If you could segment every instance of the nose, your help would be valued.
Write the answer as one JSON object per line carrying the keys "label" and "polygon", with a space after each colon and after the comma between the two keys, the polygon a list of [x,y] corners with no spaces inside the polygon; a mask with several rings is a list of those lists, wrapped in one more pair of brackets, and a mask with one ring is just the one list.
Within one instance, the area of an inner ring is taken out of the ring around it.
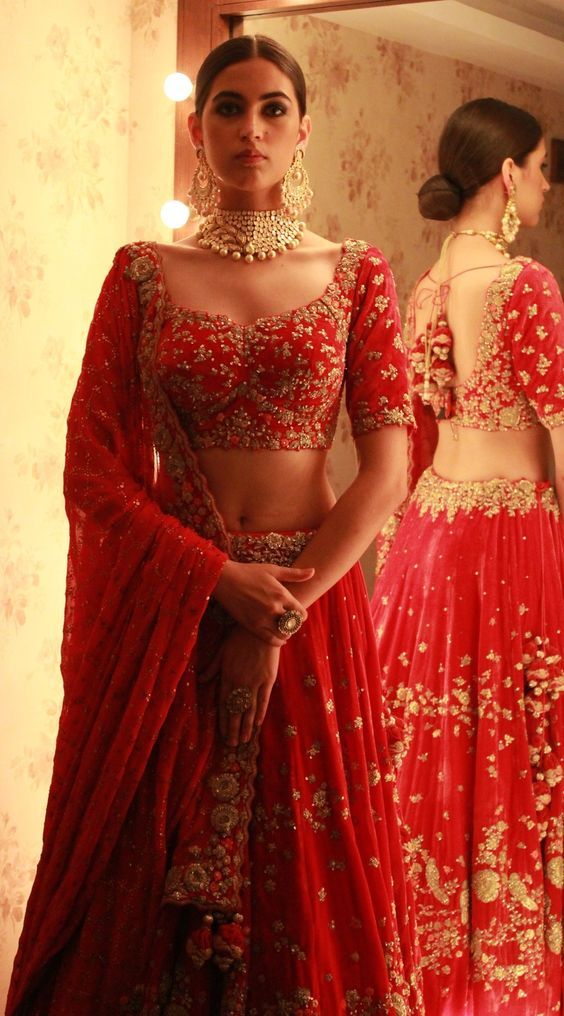
{"label": "nose", "polygon": [[249,112],[242,123],[240,133],[242,140],[259,140],[263,132],[259,117],[256,113]]}

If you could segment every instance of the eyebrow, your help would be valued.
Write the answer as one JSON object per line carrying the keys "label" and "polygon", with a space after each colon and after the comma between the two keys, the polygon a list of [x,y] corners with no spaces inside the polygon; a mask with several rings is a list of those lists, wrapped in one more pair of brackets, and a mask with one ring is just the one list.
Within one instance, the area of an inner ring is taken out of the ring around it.
{"label": "eyebrow", "polygon": [[[218,93],[214,96],[212,101],[228,98],[232,98],[244,100],[245,96],[235,91],[225,90]],[[292,102],[291,98],[285,93],[282,91],[275,91],[262,94],[260,97],[260,101],[281,97],[285,98],[287,101]]]}

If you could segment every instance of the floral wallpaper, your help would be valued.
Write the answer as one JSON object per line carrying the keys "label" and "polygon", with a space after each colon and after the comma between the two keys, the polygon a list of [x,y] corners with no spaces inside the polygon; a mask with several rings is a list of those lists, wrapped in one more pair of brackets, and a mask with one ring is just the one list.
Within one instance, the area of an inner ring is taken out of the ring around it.
{"label": "floral wallpaper", "polygon": [[[417,207],[416,190],[436,170],[436,150],[440,132],[448,115],[460,104],[477,96],[492,95],[529,109],[543,124],[547,138],[564,136],[564,96],[454,59],[432,55],[415,48],[344,27],[319,16],[258,17],[245,19],[244,32],[268,34],[287,46],[302,65],[308,85],[308,110],[314,123],[306,159],[315,196],[308,214],[308,225],[335,240],[349,234],[380,245],[392,263],[401,302],[404,306],[412,284],[435,256],[446,226],[421,219]],[[541,223],[534,231],[521,233],[514,247],[515,253],[529,254],[545,261],[564,287],[564,218],[563,185],[554,185],[547,197]]]}
{"label": "floral wallpaper", "polygon": [[[0,7],[0,58],[7,83],[0,101],[3,187],[0,197],[0,294],[2,377],[0,451],[3,486],[0,533],[0,659],[4,705],[0,714],[0,1002],[4,1001],[13,956],[39,851],[61,696],[59,665],[67,536],[61,489],[66,417],[96,296],[115,248],[138,237],[170,240],[158,217],[160,205],[173,194],[174,107],[162,93],[162,79],[174,68],[176,49],[176,0],[101,0],[79,4],[70,0],[2,0]],[[308,75],[314,130],[307,161],[316,194],[309,219],[312,227],[336,240],[350,234],[378,243],[392,261],[402,304],[412,283],[436,252],[442,228],[419,220],[415,196],[418,186],[434,169],[435,145],[443,121],[458,102],[480,94],[493,94],[527,106],[545,123],[548,137],[564,132],[564,97],[464,64],[339,27],[321,18],[288,17],[247,21],[247,30],[273,35],[295,52]],[[543,259],[564,283],[562,261],[564,214],[560,187],[548,197],[543,223],[529,238],[519,240],[519,250]],[[333,483],[340,493],[355,470],[347,421],[342,417],[331,465]]]}
{"label": "floral wallpaper", "polygon": [[3,1006],[26,901],[40,849],[43,817],[61,701],[59,659],[68,535],[62,500],[62,471],[67,411],[83,353],[85,335],[99,288],[117,247],[142,235],[170,241],[171,233],[161,225],[158,211],[173,190],[174,106],[163,94],[162,79],[176,67],[176,0],[102,0],[77,4],[71,0],[4,0],[0,6],[0,59],[6,86],[0,100],[0,124],[3,140],[0,210],[0,296],[2,379],[0,444],[2,499],[0,506],[0,657],[2,692],[0,724],[0,1006]]}
{"label": "floral wallpaper", "polygon": [[[244,32],[270,35],[288,48],[302,65],[308,85],[308,109],[314,125],[305,160],[315,196],[306,218],[311,228],[336,241],[351,235],[379,245],[391,262],[403,311],[413,283],[435,258],[448,226],[420,218],[416,195],[421,184],[436,171],[437,140],[448,116],[460,103],[488,94],[529,109],[544,126],[547,139],[564,136],[564,96],[454,59],[436,56],[405,45],[349,29],[318,16],[258,17],[245,19]],[[550,267],[564,289],[564,185],[554,185],[546,200],[541,223],[534,231],[520,233],[513,252],[534,256]],[[346,415],[342,412],[330,466],[333,485],[338,494],[350,483],[355,470],[355,458]],[[369,586],[373,572],[373,551],[369,551],[362,562]]]}

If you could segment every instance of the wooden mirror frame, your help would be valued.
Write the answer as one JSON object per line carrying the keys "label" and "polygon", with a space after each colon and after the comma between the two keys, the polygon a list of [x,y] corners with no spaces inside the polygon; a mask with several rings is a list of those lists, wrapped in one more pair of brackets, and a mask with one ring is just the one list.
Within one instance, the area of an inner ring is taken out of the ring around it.
{"label": "wooden mirror frame", "polygon": [[[177,70],[186,74],[194,81],[198,68],[210,50],[224,40],[243,32],[243,20],[245,16],[319,13],[323,11],[355,9],[366,7],[381,7],[419,3],[425,0],[178,0],[177,31]],[[193,101],[188,106],[184,103],[177,104],[175,134],[174,194],[177,199],[185,201],[196,160],[186,127],[187,110],[193,110]]]}

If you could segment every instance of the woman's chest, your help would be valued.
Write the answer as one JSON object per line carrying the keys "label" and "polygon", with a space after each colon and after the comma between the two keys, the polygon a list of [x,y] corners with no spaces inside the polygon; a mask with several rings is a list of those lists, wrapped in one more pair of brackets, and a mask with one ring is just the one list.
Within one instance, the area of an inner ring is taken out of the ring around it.
{"label": "woman's chest", "polygon": [[223,315],[189,311],[171,307],[164,323],[157,347],[155,368],[165,386],[205,389],[209,393],[233,389],[243,384],[284,398],[295,388],[321,385],[339,389],[344,375],[348,331],[346,314],[321,300],[316,303],[282,315],[263,316],[247,326],[238,324]]}

